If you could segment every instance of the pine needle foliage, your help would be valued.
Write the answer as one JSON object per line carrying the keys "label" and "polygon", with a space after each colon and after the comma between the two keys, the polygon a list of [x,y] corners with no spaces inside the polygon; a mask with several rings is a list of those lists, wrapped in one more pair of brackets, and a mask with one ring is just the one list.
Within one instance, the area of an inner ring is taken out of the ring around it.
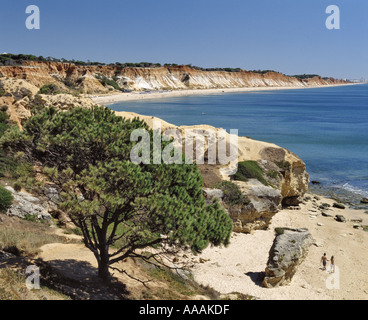
{"label": "pine needle foliage", "polygon": [[217,245],[228,245],[232,227],[232,221],[218,203],[207,205],[202,193],[203,180],[196,166],[184,164],[146,164],[136,165],[130,161],[130,151],[138,142],[130,140],[132,131],[142,127],[150,133],[152,143],[153,132],[145,123],[138,119],[128,120],[117,116],[109,108],[96,106],[91,109],[75,108],[65,112],[58,112],[52,108],[43,109],[33,116],[24,124],[22,133],[16,127],[7,131],[0,141],[0,145],[8,153],[23,152],[25,160],[43,165],[44,172],[59,189],[62,200],[60,206],[82,232],[85,245],[93,252],[98,262],[99,276],[105,280],[109,280],[109,266],[128,257],[138,256],[140,249],[154,246],[183,248],[187,247],[199,252],[210,244]]}

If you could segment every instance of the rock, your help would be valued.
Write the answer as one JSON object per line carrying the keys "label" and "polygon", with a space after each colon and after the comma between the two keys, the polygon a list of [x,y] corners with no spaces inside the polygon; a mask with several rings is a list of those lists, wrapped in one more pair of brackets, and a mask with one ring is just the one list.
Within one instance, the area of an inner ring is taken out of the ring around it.
{"label": "rock", "polygon": [[362,200],[360,202],[363,204],[368,204],[368,198],[364,198],[366,197],[362,198]]}
{"label": "rock", "polygon": [[292,279],[296,271],[297,267],[303,260],[309,248],[313,244],[313,239],[308,229],[294,229],[284,228],[283,232],[278,234],[277,235],[271,248],[269,253],[269,257],[265,273],[266,275],[261,285],[267,288],[274,287],[288,284]]}
{"label": "rock", "polygon": [[10,216],[16,216],[23,219],[29,216],[35,216],[38,218],[36,219],[52,221],[52,217],[47,210],[47,203],[45,206],[40,199],[28,194],[21,192],[16,192],[12,187],[6,187],[12,194],[14,198],[13,205],[9,209],[6,214]]}
{"label": "rock", "polygon": [[319,209],[324,210],[325,210],[331,207],[330,204],[326,203],[322,203],[319,207]]}
{"label": "rock", "polygon": [[340,209],[345,209],[345,206],[343,204],[339,203],[333,203],[333,207]]}
{"label": "rock", "polygon": [[58,204],[60,200],[59,194],[57,189],[53,187],[46,187],[45,190],[45,194],[48,199],[55,204]]}
{"label": "rock", "polygon": [[299,206],[290,206],[288,207],[287,208],[287,209],[292,210],[301,210],[301,207]]}
{"label": "rock", "polygon": [[346,218],[342,215],[336,215],[335,218],[336,221],[341,222],[346,222]]}
{"label": "rock", "polygon": [[363,219],[358,217],[354,217],[356,218],[351,218],[350,220],[351,222],[362,223]]}
{"label": "rock", "polygon": [[215,198],[222,200],[224,196],[224,194],[222,190],[220,189],[214,189],[204,188],[203,191],[204,195],[207,199],[211,200]]}
{"label": "rock", "polygon": [[312,244],[315,245],[317,247],[323,247],[323,244],[320,242],[316,241]]}
{"label": "rock", "polygon": [[325,225],[319,222],[317,224],[318,226],[322,226]]}
{"label": "rock", "polygon": [[233,232],[251,233],[254,230],[262,230],[267,228],[273,216],[280,209],[282,198],[280,191],[273,188],[256,183],[247,190],[246,194],[251,203],[245,206],[235,206],[229,209],[229,214],[234,222]]}
{"label": "rock", "polygon": [[317,185],[321,184],[321,182],[316,180],[312,180],[311,182],[312,184]]}
{"label": "rock", "polygon": [[327,217],[332,217],[332,215],[323,211],[321,211],[322,216]]}

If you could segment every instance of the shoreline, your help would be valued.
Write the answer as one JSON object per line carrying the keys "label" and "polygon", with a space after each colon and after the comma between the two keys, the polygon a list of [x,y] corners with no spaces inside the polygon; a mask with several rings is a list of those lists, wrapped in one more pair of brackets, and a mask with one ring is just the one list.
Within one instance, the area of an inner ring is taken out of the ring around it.
{"label": "shoreline", "polygon": [[[191,271],[195,280],[202,285],[208,285],[223,294],[230,294],[236,292],[252,296],[256,299],[267,300],[368,300],[368,261],[367,257],[368,243],[368,232],[363,230],[361,226],[367,226],[368,216],[364,211],[350,208],[340,209],[332,207],[334,200],[308,192],[297,210],[290,208],[281,209],[273,217],[267,230],[257,230],[250,234],[232,233],[229,247],[208,247],[200,255],[192,255],[188,258],[193,264]],[[263,288],[257,278],[258,273],[264,271],[266,267],[270,249],[275,237],[274,229],[279,227],[300,228],[307,228],[312,234],[313,242],[304,259],[298,267],[292,281],[288,285],[272,288]],[[320,257],[326,252],[329,260],[331,255],[335,255],[338,277],[339,287],[328,288],[326,284],[331,275],[329,271],[330,261],[326,271],[321,271]],[[318,208],[323,203],[327,203],[331,206],[325,211],[331,216],[323,216]],[[334,219],[335,215],[342,215],[346,218],[346,222],[339,222]],[[358,218],[362,221],[357,223]]]}
{"label": "shoreline", "polygon": [[358,85],[358,83],[347,83],[345,84],[338,84],[321,86],[289,87],[254,87],[232,88],[201,89],[187,89],[183,90],[161,91],[153,91],[148,93],[144,92],[119,93],[108,95],[90,96],[86,96],[94,102],[98,104],[107,105],[116,103],[121,102],[154,99],[177,97],[191,96],[198,95],[216,95],[226,93],[240,93],[249,92],[264,91],[287,90],[308,89],[325,88],[354,85]]}

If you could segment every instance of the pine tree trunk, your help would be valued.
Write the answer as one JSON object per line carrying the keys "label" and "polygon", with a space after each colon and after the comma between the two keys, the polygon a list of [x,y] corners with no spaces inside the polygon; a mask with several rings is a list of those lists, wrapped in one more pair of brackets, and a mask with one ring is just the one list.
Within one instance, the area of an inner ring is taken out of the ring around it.
{"label": "pine tree trunk", "polygon": [[103,280],[107,282],[111,281],[110,280],[109,264],[108,249],[106,246],[103,248],[101,248],[100,253],[100,259],[98,263],[98,276]]}

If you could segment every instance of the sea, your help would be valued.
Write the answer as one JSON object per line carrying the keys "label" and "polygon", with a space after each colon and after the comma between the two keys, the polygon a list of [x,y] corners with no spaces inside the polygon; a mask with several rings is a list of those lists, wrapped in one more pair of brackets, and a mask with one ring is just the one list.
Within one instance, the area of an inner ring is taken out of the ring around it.
{"label": "sea", "polygon": [[368,84],[355,85],[303,89],[256,91],[186,96],[123,102],[112,104],[107,106],[116,111],[128,111],[151,116],[155,116],[175,125],[190,125],[207,124],[228,130],[237,128],[240,136],[247,136],[253,139],[274,143],[296,153],[306,164],[306,168],[311,180],[310,191],[334,198],[359,207],[361,198],[368,197]]}

